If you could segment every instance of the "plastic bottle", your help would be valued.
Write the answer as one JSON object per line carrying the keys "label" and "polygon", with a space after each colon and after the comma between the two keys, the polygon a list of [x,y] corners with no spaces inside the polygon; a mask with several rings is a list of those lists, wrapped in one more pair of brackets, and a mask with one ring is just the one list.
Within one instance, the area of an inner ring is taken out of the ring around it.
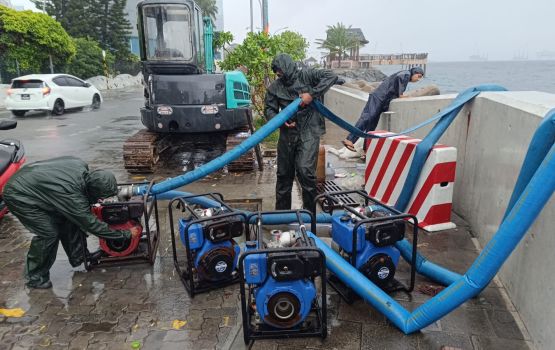
{"label": "plastic bottle", "polygon": [[335,178],[335,171],[333,167],[332,169],[331,163],[328,162],[325,171],[325,176],[327,181],[334,180]]}

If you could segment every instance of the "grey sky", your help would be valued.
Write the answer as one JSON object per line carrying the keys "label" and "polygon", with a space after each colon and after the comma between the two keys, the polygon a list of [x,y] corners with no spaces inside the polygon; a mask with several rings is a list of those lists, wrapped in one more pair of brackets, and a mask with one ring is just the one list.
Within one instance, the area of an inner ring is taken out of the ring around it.
{"label": "grey sky", "polygon": [[[320,51],[314,43],[315,39],[325,37],[326,26],[339,22],[361,28],[370,43],[361,51],[365,53],[430,52],[430,60],[439,61],[467,60],[470,55],[488,56],[489,60],[510,59],[519,54],[527,55],[529,59],[536,59],[536,54],[541,51],[555,51],[555,28],[552,23],[552,18],[555,11],[555,0],[465,0],[393,0],[269,0],[270,33],[286,28],[299,32],[310,41],[309,55],[320,58]],[[233,32],[238,43],[243,41],[250,23],[249,0],[224,0],[224,25],[226,30]],[[259,0],[254,0],[255,28],[261,28]]]}

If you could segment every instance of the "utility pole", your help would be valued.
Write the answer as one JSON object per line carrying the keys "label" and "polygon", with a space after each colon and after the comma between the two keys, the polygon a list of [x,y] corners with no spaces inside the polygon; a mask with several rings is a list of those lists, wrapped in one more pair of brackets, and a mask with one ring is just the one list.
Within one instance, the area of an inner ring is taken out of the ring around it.
{"label": "utility pole", "polygon": [[250,0],[250,32],[252,33],[254,32],[253,21],[253,0]]}
{"label": "utility pole", "polygon": [[262,0],[262,5],[263,25],[263,31],[264,33],[269,34],[269,28],[268,9],[268,0]]}

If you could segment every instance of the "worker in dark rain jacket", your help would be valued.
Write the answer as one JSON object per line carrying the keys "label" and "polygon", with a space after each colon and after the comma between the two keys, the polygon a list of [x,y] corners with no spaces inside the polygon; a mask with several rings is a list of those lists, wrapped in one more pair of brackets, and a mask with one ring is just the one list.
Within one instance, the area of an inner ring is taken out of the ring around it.
{"label": "worker in dark rain jacket", "polygon": [[319,149],[320,136],[325,133],[325,122],[323,116],[309,105],[313,100],[321,97],[338,79],[334,73],[328,70],[316,69],[299,69],[291,57],[286,54],[280,54],[273,58],[272,69],[278,78],[268,88],[265,99],[265,116],[267,120],[271,119],[294,100],[299,97],[303,100],[298,112],[281,127],[277,151],[276,210],[291,209],[291,195],[293,182],[296,175],[302,188],[302,194],[303,208],[315,212],[316,182],[316,168]]}
{"label": "worker in dark rain jacket", "polygon": [[[403,97],[403,94],[406,89],[409,82],[418,82],[424,76],[424,71],[419,67],[415,67],[408,70],[403,70],[388,77],[379,85],[375,91],[371,93],[358,121],[355,125],[357,128],[365,132],[372,131],[377,127],[381,114],[389,109],[390,101],[396,98]],[[358,139],[358,137],[350,133],[347,138],[343,141],[344,146],[350,150],[355,151],[353,145]]]}
{"label": "worker in dark rain jacket", "polygon": [[91,205],[101,200],[117,195],[118,190],[116,180],[112,173],[102,170],[89,171],[87,164],[79,158],[71,157],[62,157],[38,162],[24,166],[10,178],[4,189],[4,199],[10,212],[15,215],[26,228],[34,234],[26,259],[25,270],[26,285],[31,288],[51,288],[49,270],[55,261],[59,242],[60,241],[73,267],[79,266],[83,262],[85,249],[82,244],[82,235],[87,232],[106,239],[120,239],[140,235],[139,230],[127,231],[115,231],[110,229],[106,223],[100,221],[91,212]]}

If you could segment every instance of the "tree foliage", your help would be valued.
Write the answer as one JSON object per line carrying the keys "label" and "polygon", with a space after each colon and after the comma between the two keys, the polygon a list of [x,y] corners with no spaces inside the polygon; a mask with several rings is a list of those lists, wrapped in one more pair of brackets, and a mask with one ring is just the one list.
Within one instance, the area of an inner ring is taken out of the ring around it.
{"label": "tree foliage", "polygon": [[127,0],[47,0],[46,5],[46,9],[47,13],[55,18],[66,30],[73,37],[87,37],[95,40],[99,43],[101,48],[114,54],[118,60],[128,60],[131,54],[129,48],[128,38],[131,28],[130,22],[126,18],[125,8]]}
{"label": "tree foliage", "polygon": [[264,99],[267,87],[271,81],[275,76],[271,69],[271,63],[274,57],[280,53],[287,53],[291,55],[293,59],[297,61],[305,58],[308,43],[303,36],[295,32],[287,31],[276,35],[270,35],[263,33],[249,33],[241,45],[237,46],[232,52],[228,53],[221,65],[222,69],[227,70],[234,70],[238,68],[244,67],[251,87],[251,93],[254,111],[259,116],[263,114]]}
{"label": "tree foliage", "polygon": [[[67,71],[68,73],[79,77],[83,79],[87,79],[94,76],[101,75],[105,75],[103,62],[102,49],[96,41],[88,38],[75,38],[74,42],[77,49],[76,54],[67,67]],[[107,67],[112,67],[114,62],[114,56],[108,52],[106,56]]]}
{"label": "tree foliage", "polygon": [[201,9],[203,14],[203,16],[207,16],[212,18],[212,21],[215,21],[215,18],[219,10],[216,4],[216,0],[195,0]]}
{"label": "tree foliage", "polygon": [[40,72],[41,68],[47,66],[51,55],[54,65],[60,66],[64,65],[75,55],[76,49],[71,38],[59,23],[45,14],[28,11],[16,11],[0,5],[0,60],[4,62],[8,72],[16,73],[16,59],[21,70],[31,72]]}
{"label": "tree foliage", "polygon": [[222,49],[226,51],[227,52],[226,48],[225,47],[230,45],[233,42],[234,38],[232,33],[228,31],[216,31],[218,32],[214,32],[213,41],[213,49],[214,51]]}
{"label": "tree foliage", "polygon": [[361,44],[349,31],[351,26],[347,27],[342,23],[337,23],[337,25],[327,26],[326,39],[317,39],[316,42],[319,46],[319,48],[324,49],[329,51],[332,61],[336,58],[339,60],[339,66],[341,66],[341,61],[347,53],[347,51]]}

